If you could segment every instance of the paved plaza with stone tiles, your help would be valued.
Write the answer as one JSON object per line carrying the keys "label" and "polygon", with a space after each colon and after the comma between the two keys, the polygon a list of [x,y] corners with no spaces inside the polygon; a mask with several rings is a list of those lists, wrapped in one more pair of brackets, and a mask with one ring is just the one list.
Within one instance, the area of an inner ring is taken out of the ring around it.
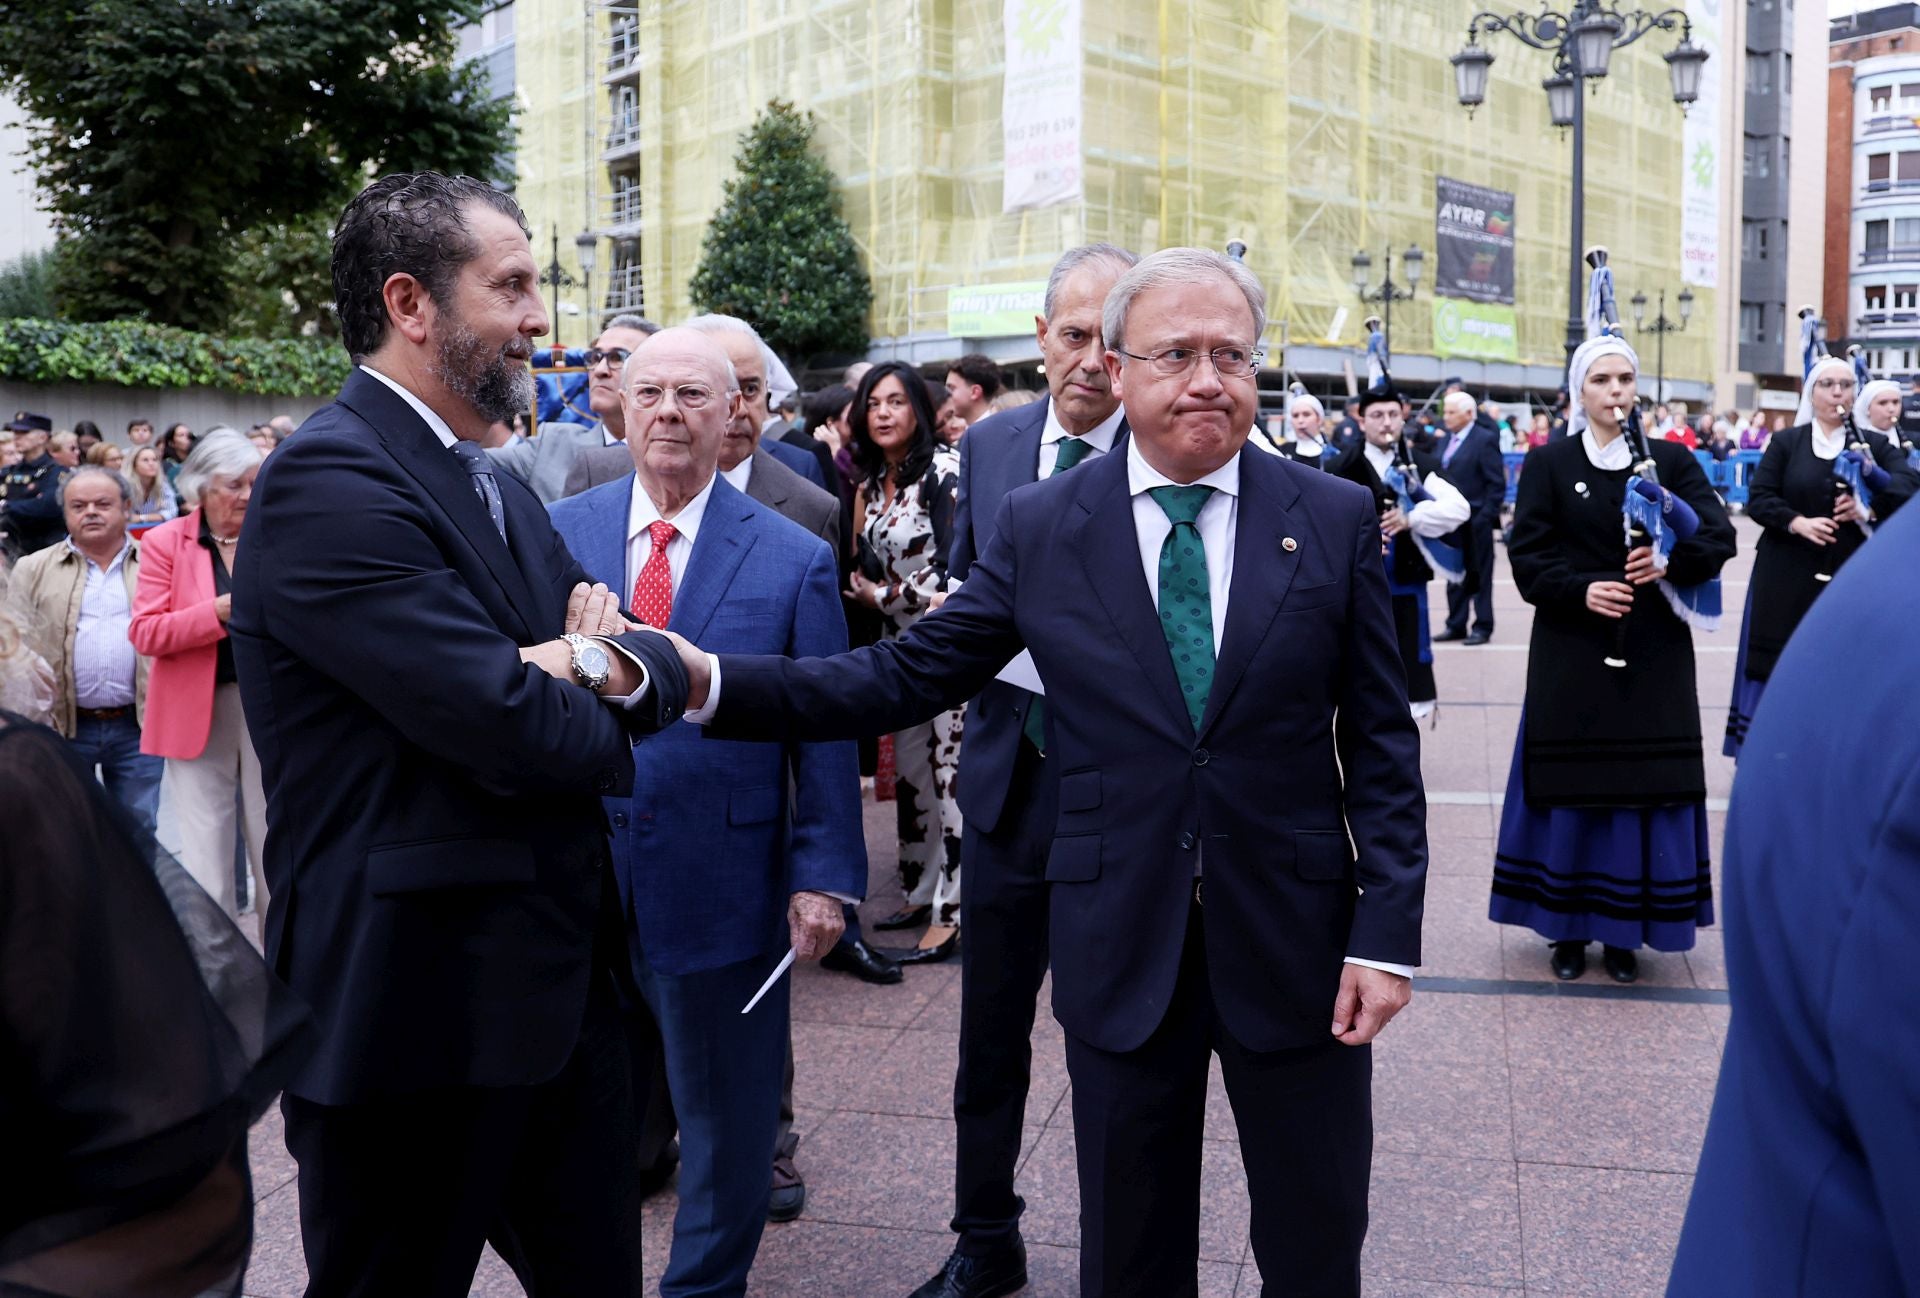
{"label": "paved plaza with stone tiles", "polygon": [[[1531,610],[1519,598],[1501,553],[1493,644],[1436,646],[1442,712],[1422,739],[1431,849],[1422,970],[1411,1006],[1384,1031],[1375,1048],[1372,1219],[1364,1260],[1366,1292],[1377,1298],[1607,1295],[1661,1294],[1689,1193],[1728,1020],[1720,932],[1709,928],[1687,956],[1642,952],[1640,983],[1619,989],[1593,964],[1579,983],[1553,982],[1544,941],[1486,920],[1496,827],[1522,701]],[[806,1211],[796,1223],[768,1226],[751,1282],[759,1298],[901,1298],[934,1271],[949,1250],[954,1147],[950,1100],[958,1035],[959,964],[910,968],[902,985],[878,988],[810,966],[795,970],[792,985],[800,1166],[809,1185]],[[1018,1191],[1025,1197],[1032,1298],[1068,1298],[1076,1293],[1077,1202],[1072,1124],[1061,1032],[1042,1004]],[[1216,1064],[1207,1121],[1199,1289],[1202,1298],[1254,1298],[1261,1286],[1247,1243],[1248,1204],[1233,1123]],[[305,1288],[293,1172],[275,1112],[254,1131],[258,1242],[245,1292],[258,1298],[297,1298]],[[1726,571],[1727,626],[1696,639],[1717,884],[1731,763],[1718,755],[1756,527],[1739,519],[1742,553]],[[868,803],[866,828],[873,869],[869,918],[897,908],[891,805]],[[650,1278],[664,1267],[674,1202],[671,1186],[648,1203],[644,1241]],[[492,1296],[523,1292],[505,1266],[489,1254],[472,1292]]]}

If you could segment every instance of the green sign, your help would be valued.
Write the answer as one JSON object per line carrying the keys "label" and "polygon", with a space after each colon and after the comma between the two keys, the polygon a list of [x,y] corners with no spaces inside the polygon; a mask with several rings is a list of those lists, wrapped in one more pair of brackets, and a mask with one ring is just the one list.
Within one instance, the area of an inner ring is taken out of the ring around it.
{"label": "green sign", "polygon": [[1518,361],[1517,318],[1514,306],[1461,299],[1436,297],[1432,300],[1435,353],[1441,357],[1507,361]]}
{"label": "green sign", "polygon": [[1034,281],[949,289],[947,305],[948,333],[954,337],[971,338],[1023,337],[1033,335],[1035,318],[1042,314],[1046,282]]}

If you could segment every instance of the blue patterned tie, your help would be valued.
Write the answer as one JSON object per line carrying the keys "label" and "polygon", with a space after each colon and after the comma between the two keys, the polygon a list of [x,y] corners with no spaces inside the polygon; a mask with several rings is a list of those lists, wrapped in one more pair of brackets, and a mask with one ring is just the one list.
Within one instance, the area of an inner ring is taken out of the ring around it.
{"label": "blue patterned tie", "polygon": [[1204,714],[1216,665],[1209,579],[1204,546],[1195,520],[1215,489],[1209,486],[1158,486],[1147,491],[1173,524],[1161,550],[1158,570],[1159,616],[1186,707],[1197,734]]}
{"label": "blue patterned tie", "polygon": [[490,458],[482,447],[469,441],[455,440],[452,450],[470,476],[476,493],[482,503],[502,541],[506,542],[506,526],[502,500],[492,468]]}

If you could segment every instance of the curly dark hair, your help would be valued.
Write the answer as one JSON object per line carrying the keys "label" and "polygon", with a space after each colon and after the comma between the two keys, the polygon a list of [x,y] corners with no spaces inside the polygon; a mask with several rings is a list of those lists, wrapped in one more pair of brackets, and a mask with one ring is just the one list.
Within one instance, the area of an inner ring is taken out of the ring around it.
{"label": "curly dark hair", "polygon": [[424,171],[388,174],[367,186],[344,208],[333,239],[330,267],[341,339],[355,364],[379,349],[386,339],[389,321],[382,291],[389,277],[401,272],[415,277],[433,299],[444,302],[460,269],[480,251],[464,221],[464,208],[478,203],[509,217],[530,237],[530,226],[515,199],[482,180]]}
{"label": "curly dark hair", "polygon": [[853,437],[851,454],[855,467],[863,481],[872,483],[886,472],[887,463],[884,453],[872,440],[867,426],[867,407],[874,388],[888,377],[898,378],[915,415],[915,434],[896,479],[896,486],[902,488],[915,482],[926,472],[939,445],[934,433],[935,410],[929,399],[926,382],[915,368],[903,361],[888,361],[876,365],[862,376],[853,397],[850,418]]}

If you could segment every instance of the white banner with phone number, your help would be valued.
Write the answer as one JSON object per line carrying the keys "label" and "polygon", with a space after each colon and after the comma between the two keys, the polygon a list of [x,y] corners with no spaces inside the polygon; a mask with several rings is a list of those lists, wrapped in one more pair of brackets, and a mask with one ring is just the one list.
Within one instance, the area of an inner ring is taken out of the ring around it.
{"label": "white banner with phone number", "polygon": [[1081,81],[1081,0],[1004,0],[1006,52],[1003,92],[1003,211],[1012,212],[1080,199],[1083,193],[1081,151],[1082,90]]}

